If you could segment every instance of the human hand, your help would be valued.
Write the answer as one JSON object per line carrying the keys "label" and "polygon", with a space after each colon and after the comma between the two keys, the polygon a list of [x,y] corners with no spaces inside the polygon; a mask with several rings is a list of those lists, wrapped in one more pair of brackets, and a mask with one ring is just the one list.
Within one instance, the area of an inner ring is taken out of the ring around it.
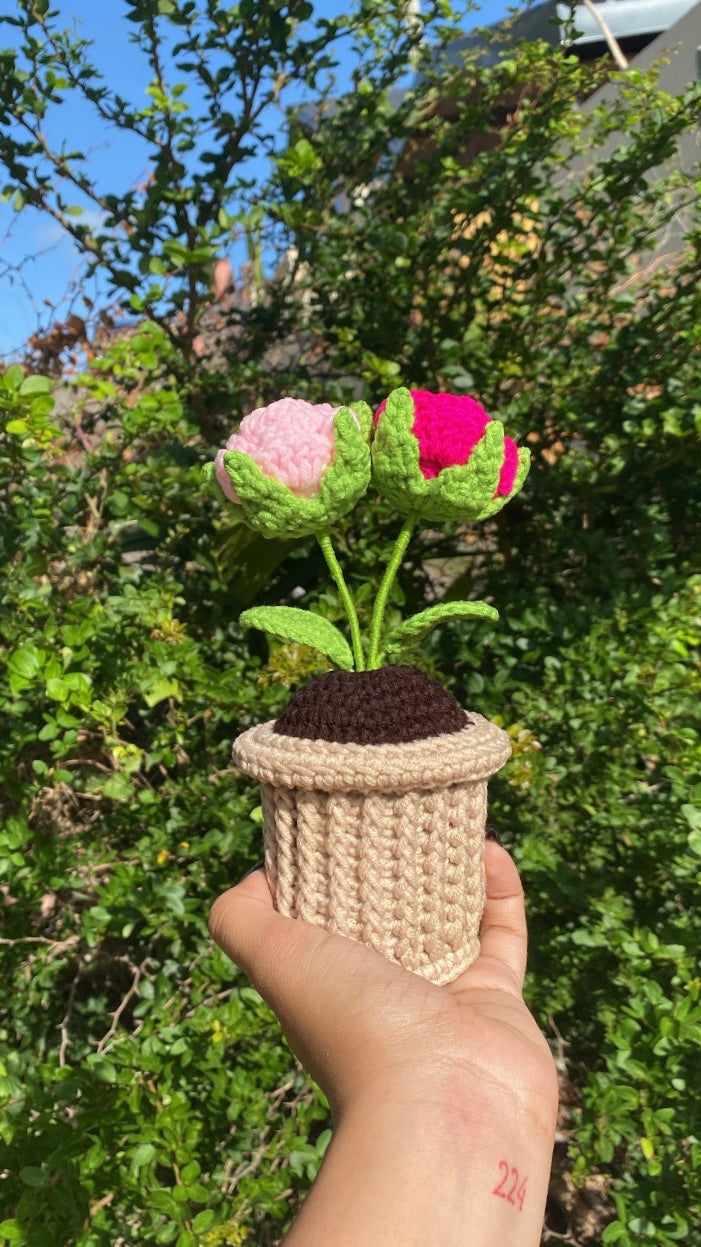
{"label": "human hand", "polygon": [[457,1078],[472,1080],[507,1100],[513,1099],[547,1129],[551,1129],[557,1102],[557,1082],[549,1047],[524,1003],[521,992],[525,970],[527,938],[522,885],[512,860],[504,849],[489,840],[485,846],[487,900],[482,924],[480,957],[452,983],[440,988],[392,963],[364,945],[294,919],[282,917],[274,909],[264,870],[259,869],[217,899],[211,911],[210,929],[214,939],[251,980],[279,1018],[290,1047],[326,1093],[335,1117],[351,1102],[379,1088]]}
{"label": "human hand", "polygon": [[[397,1244],[424,1241],[458,1243],[466,1226],[473,1232],[473,1243],[535,1243],[540,1232],[557,1111],[557,1078],[548,1045],[521,998],[527,945],[523,894],[517,870],[507,852],[491,841],[485,844],[487,895],[479,958],[451,984],[440,988],[390,962],[363,945],[275,912],[264,872],[259,870],[215,901],[209,921],[213,937],[248,976],[278,1016],[292,1050],[327,1094],[341,1142],[330,1165],[325,1162],[316,1202],[312,1195],[295,1229],[305,1233],[304,1244],[324,1241],[348,1189],[357,1189],[348,1203],[349,1238],[339,1239],[337,1220],[332,1241],[353,1243],[373,1232],[372,1191],[375,1180],[383,1185],[379,1217],[385,1216],[397,1183],[411,1214],[403,1228],[399,1208],[393,1223]],[[436,1238],[436,1223],[421,1225],[421,1183],[431,1203],[451,1172],[454,1176],[443,1196],[445,1236]],[[381,1177],[389,1164],[393,1175],[389,1186]],[[358,1203],[357,1181],[363,1182],[364,1198]],[[413,1174],[421,1154],[420,1175]],[[382,1245],[396,1242],[385,1234]],[[412,1186],[407,1205],[405,1184]]]}

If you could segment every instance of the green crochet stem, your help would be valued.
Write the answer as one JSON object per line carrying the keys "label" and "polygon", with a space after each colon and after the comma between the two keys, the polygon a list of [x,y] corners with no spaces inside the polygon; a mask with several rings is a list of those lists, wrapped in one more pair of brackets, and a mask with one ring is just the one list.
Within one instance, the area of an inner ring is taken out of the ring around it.
{"label": "green crochet stem", "polygon": [[333,548],[329,532],[315,534],[332,576],[337,586],[349,621],[356,671],[365,671],[365,663],[357,614],[352,598]]}
{"label": "green crochet stem", "polygon": [[397,572],[408,545],[414,527],[418,519],[418,514],[409,514],[406,519],[396,541],[392,555],[387,567],[378,592],[372,616],[370,632],[370,641],[367,666],[367,670],[376,670],[379,666],[379,655],[383,621],[388,597]]}

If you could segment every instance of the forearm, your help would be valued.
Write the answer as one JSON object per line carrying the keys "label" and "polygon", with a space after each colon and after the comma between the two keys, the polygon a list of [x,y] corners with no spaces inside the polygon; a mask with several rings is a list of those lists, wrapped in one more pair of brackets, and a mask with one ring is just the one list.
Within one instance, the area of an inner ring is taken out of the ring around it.
{"label": "forearm", "polygon": [[299,1217],[284,1242],[287,1247],[419,1247],[505,1247],[539,1247],[553,1147],[552,1133],[528,1119],[522,1119],[513,1103],[488,1109],[465,1102],[449,1106],[378,1102],[357,1107],[341,1118],[320,1172]]}

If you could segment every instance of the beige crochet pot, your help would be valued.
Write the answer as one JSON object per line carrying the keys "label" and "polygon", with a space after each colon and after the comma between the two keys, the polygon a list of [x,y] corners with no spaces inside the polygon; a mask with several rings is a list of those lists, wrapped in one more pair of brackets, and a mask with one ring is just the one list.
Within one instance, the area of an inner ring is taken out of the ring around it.
{"label": "beige crochet pot", "polygon": [[274,720],[248,729],[234,742],[233,757],[238,767],[261,782],[266,871],[278,911],[363,942],[391,960],[439,985],[451,981],[476,958],[485,894],[483,858],[488,778],[508,760],[512,751],[507,733],[472,711],[461,731],[398,744],[342,744],[321,740],[305,740],[273,732]]}

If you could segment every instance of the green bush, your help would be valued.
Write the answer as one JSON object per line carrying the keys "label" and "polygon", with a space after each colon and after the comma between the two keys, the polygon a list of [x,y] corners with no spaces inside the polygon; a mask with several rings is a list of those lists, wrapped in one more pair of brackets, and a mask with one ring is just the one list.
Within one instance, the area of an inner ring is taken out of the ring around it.
{"label": "green bush", "polygon": [[498,804],[514,831],[516,857],[524,874],[529,904],[531,950],[529,995],[541,1017],[552,1017],[564,1037],[574,1079],[583,1096],[577,1117],[575,1179],[593,1165],[616,1176],[612,1194],[619,1217],[604,1233],[603,1242],[692,1242],[701,1209],[701,1176],[696,1068],[701,1037],[701,996],[696,953],[701,852],[698,811],[701,797],[701,736],[698,725],[698,630],[701,619],[701,577],[694,576],[682,587],[670,580],[645,601],[613,600],[608,614],[554,646],[547,638],[537,660],[544,674],[538,686],[513,681],[510,701],[517,715],[537,734],[539,749],[518,754],[499,786]]}
{"label": "green bush", "polygon": [[[3,563],[7,568],[0,628],[7,678],[2,694],[3,731],[0,752],[4,810],[0,865],[5,916],[2,941],[7,1007],[2,1016],[2,1209],[0,1242],[43,1244],[113,1242],[117,1233],[153,1243],[205,1244],[210,1228],[228,1224],[232,1235],[213,1241],[237,1243],[237,1228],[279,1220],[324,1149],[326,1113],[292,1063],[266,1007],[211,945],[205,925],[210,901],[260,855],[257,797],[229,768],[230,740],[241,727],[275,708],[285,690],[260,695],[226,591],[212,569],[213,505],[201,489],[191,429],[173,392],[162,385],[129,408],[119,407],[95,452],[77,462],[50,419],[45,385],[16,369],[0,379],[5,432],[2,438]],[[144,377],[153,343],[147,332],[130,349]]]}

